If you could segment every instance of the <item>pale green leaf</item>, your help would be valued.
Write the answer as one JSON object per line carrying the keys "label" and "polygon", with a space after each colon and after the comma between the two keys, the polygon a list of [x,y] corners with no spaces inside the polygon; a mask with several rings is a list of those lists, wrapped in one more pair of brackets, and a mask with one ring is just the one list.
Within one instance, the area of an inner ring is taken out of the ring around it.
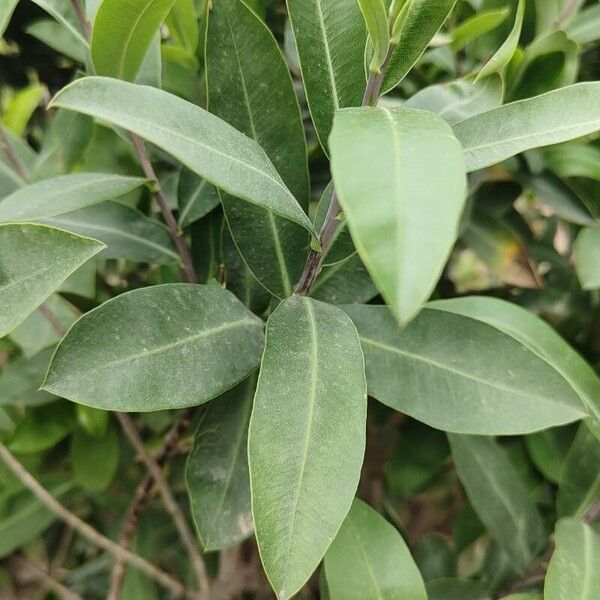
{"label": "pale green leaf", "polygon": [[592,290],[600,288],[600,228],[585,227],[578,235],[574,246],[575,254],[575,264],[578,276],[584,290]]}
{"label": "pale green leaf", "polygon": [[355,306],[344,307],[357,327],[365,355],[369,394],[385,404],[439,429],[452,432],[490,435],[527,433],[578,420],[586,415],[577,394],[555,369],[531,350],[504,332],[476,319],[426,307],[419,316],[404,329],[400,329],[386,306]]}
{"label": "pale green leaf", "polygon": [[325,556],[324,562],[328,588],[331,600],[363,600],[367,599],[390,600],[427,600],[427,595],[422,577],[400,533],[377,512],[357,498],[353,503],[352,507]]}
{"label": "pale green leaf", "polygon": [[493,439],[473,436],[464,436],[452,434],[449,438],[453,457],[458,473],[468,496],[479,517],[494,538],[509,556],[514,567],[521,572],[525,571],[543,547],[546,540],[543,522],[529,493],[519,474],[502,449]]}
{"label": "pale green leaf", "polygon": [[584,82],[556,90],[531,98],[514,102],[464,120],[454,126],[454,132],[464,148],[467,171],[474,171],[500,162],[525,150],[565,142],[598,131],[600,127],[600,82]]}
{"label": "pale green leaf", "polygon": [[3,36],[5,31],[9,24],[12,17],[13,12],[19,1],[20,0],[4,0],[0,6],[0,40]]}
{"label": "pale green leaf", "polygon": [[135,79],[150,46],[161,24],[169,13],[176,0],[103,0],[95,18],[91,42],[91,51],[95,70],[97,74],[131,81]]}
{"label": "pale green leaf", "polygon": [[366,389],[363,358],[356,330],[346,315],[337,308],[305,297],[293,296],[280,304],[268,321],[266,343],[249,430],[249,457],[253,512],[259,549],[266,573],[279,599],[287,600],[301,588],[318,565],[349,510],[357,487],[364,453],[366,413]]}
{"label": "pale green leaf", "polygon": [[179,176],[178,191],[179,223],[181,227],[185,227],[205,216],[219,204],[219,197],[218,192],[211,184],[188,169],[184,168]]}
{"label": "pale green leaf", "polygon": [[566,31],[572,39],[581,44],[591,43],[600,39],[600,5],[591,5],[576,16],[566,27]]}
{"label": "pale green leaf", "polygon": [[452,31],[452,50],[457,51],[473,40],[485,34],[494,29],[504,22],[511,11],[505,7],[504,8],[487,10],[477,13],[472,17],[466,20]]}
{"label": "pale green leaf", "polygon": [[262,321],[249,312],[231,293],[216,286],[203,286],[184,284],[168,284],[139,289],[114,298],[86,314],[73,326],[57,348],[43,386],[46,390],[79,403],[103,409],[144,412],[197,405],[212,399],[241,381],[258,366],[263,343]]}
{"label": "pale green leaf", "polygon": [[373,50],[373,58],[369,68],[371,72],[379,74],[384,63],[390,46],[390,34],[386,6],[383,0],[357,0],[366,24]]}
{"label": "pale green leaf", "polygon": [[146,179],[134,177],[128,177],[106,173],[79,173],[59,176],[28,185],[7,197],[0,202],[0,222],[19,222],[43,219],[70,212],[108,200],[117,198],[147,183]]}
{"label": "pale green leaf", "polygon": [[[100,77],[88,77],[74,82],[62,90],[53,100],[53,105],[85,113],[127,129],[146,139],[171,154],[189,168],[221,189],[237,197],[258,205],[299,224],[315,235],[312,224],[290,191],[286,187],[262,148],[257,143],[217,117],[198,107],[158,89]],[[137,108],[133,113],[130,108],[133,104]]]}
{"label": "pale green leaf", "polygon": [[60,286],[63,281],[85,262],[105,247],[101,242],[69,233],[52,227],[29,224],[0,225],[0,247],[3,251],[0,255],[0,304],[2,308],[0,315],[0,338],[9,333],[21,323]]}
{"label": "pale green leaf", "polygon": [[67,29],[87,47],[88,43],[85,33],[82,28],[71,0],[31,0]]}
{"label": "pale green leaf", "polygon": [[51,19],[42,19],[28,25],[25,31],[30,35],[39,40],[58,52],[80,63],[85,63],[87,51],[87,46],[69,29],[65,28],[59,23]]}
{"label": "pale green leaf", "polygon": [[428,47],[429,43],[444,23],[456,3],[456,0],[411,0],[403,16],[403,24],[398,42],[394,49],[382,87],[382,92],[387,93],[402,81]]}
{"label": "pale green leaf", "polygon": [[544,588],[544,600],[563,600],[570,598],[581,600],[595,600],[600,586],[600,536],[587,524],[575,519],[563,519],[556,525],[555,538],[556,547],[548,568]]}
{"label": "pale green leaf", "polygon": [[322,147],[326,151],[335,113],[338,109],[360,105],[365,90],[366,80],[364,70],[358,66],[363,64],[366,39],[366,31],[357,0],[287,0],[289,15],[298,52],[309,109]]}
{"label": "pale green leaf", "polygon": [[525,0],[518,0],[517,10],[515,16],[515,21],[512,29],[504,43],[480,71],[476,80],[482,79],[496,73],[502,73],[505,68],[510,62],[517,49],[522,30],[526,4]]}
{"label": "pale green leaf", "polygon": [[196,431],[194,447],[188,458],[186,469],[186,480],[190,502],[190,509],[200,541],[205,551],[223,550],[242,541],[253,532],[247,450],[248,427],[256,385],[256,377],[252,376],[239,385],[211,403],[203,414]]}
{"label": "pale green leaf", "polygon": [[337,190],[356,249],[377,286],[399,322],[407,322],[417,313],[433,291],[455,241],[466,192],[466,181],[461,149],[448,124],[439,117],[430,113],[408,109],[359,108],[340,111],[336,118],[330,142],[332,154],[332,170]]}

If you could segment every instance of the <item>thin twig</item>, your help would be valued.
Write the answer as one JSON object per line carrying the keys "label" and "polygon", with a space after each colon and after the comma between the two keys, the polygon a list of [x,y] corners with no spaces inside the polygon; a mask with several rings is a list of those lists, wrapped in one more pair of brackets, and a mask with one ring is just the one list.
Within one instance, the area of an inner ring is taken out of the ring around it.
{"label": "thin twig", "polygon": [[0,125],[0,143],[7,158],[17,173],[23,180],[27,180],[29,178],[30,174],[26,166],[12,147],[8,138],[8,137]]}
{"label": "thin twig", "polygon": [[129,136],[133,144],[137,156],[147,178],[151,180],[155,187],[154,193],[158,204],[161,210],[163,217],[178,251],[185,275],[189,283],[197,283],[198,279],[192,261],[190,252],[175,218],[169,206],[168,201],[163,192],[153,167],[150,161],[142,140],[135,134],[130,132]]}
{"label": "thin twig", "polygon": [[124,413],[115,413],[123,430],[138,454],[152,475],[163,500],[166,509],[172,519],[187,550],[193,566],[199,587],[201,592],[208,593],[209,585],[203,558],[199,550],[196,537],[190,529],[185,517],[176,501],[159,465],[155,459],[147,450],[132,419]]}
{"label": "thin twig", "polygon": [[[323,262],[335,238],[336,233],[342,221],[342,210],[336,190],[334,188],[327,214],[319,234],[320,250],[310,250],[303,272],[294,292],[300,295],[307,295],[322,269]],[[376,106],[379,100],[384,79],[388,69],[395,48],[392,44],[379,73],[371,73],[368,79],[361,106]]]}
{"label": "thin twig", "polygon": [[71,3],[78,19],[85,34],[86,38],[90,39],[91,35],[91,25],[84,11],[83,7],[78,0],[71,0]]}
{"label": "thin twig", "polygon": [[83,600],[83,598],[66,587],[42,566],[36,562],[22,557],[18,561],[34,571],[38,579],[42,581],[47,590],[51,590],[57,596],[63,600]]}
{"label": "thin twig", "polygon": [[[148,474],[144,480],[140,483],[134,495],[134,499],[127,512],[127,516],[119,538],[119,545],[124,548],[130,548],[134,538],[140,516],[155,485],[153,474]],[[161,450],[154,460],[161,469],[175,453],[180,438],[189,425],[196,411],[196,407],[192,407],[183,411],[166,436]],[[114,565],[111,580],[110,589],[106,600],[119,600],[120,593],[123,583],[125,572],[125,561],[117,560]]]}
{"label": "thin twig", "polygon": [[188,598],[194,598],[194,593],[186,589],[182,583],[143,558],[120,546],[100,533],[62,505],[32,476],[0,441],[0,458],[15,476],[52,512],[84,537],[94,544],[133,566],[177,595],[184,595]]}
{"label": "thin twig", "polygon": [[55,313],[45,304],[40,305],[39,309],[42,314],[50,324],[55,331],[60,337],[64,337],[67,333],[67,329],[63,325]]}

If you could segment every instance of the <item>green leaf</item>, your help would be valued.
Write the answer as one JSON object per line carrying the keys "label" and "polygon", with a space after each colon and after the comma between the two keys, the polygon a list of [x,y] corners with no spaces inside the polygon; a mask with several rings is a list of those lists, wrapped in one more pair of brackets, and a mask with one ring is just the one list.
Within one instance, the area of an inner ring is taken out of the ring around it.
{"label": "green leaf", "polygon": [[70,453],[70,459],[73,469],[76,482],[86,490],[92,492],[100,492],[106,490],[110,485],[116,473],[118,467],[120,450],[118,430],[114,424],[110,424],[103,436],[99,437],[90,435],[80,428],[75,431],[71,440]]}
{"label": "green leaf", "polygon": [[437,114],[450,124],[454,125],[472,116],[497,108],[502,104],[503,90],[503,84],[500,76],[496,75],[485,78],[479,84],[463,79],[447,83],[433,85],[423,89],[406,101],[404,107],[426,110]]}
{"label": "green leaf", "polygon": [[497,541],[509,556],[514,567],[520,572],[525,572],[546,542],[546,537],[542,520],[521,478],[501,448],[493,439],[473,436],[464,436],[452,434],[449,439],[456,468],[470,501],[493,538]]}
{"label": "green leaf", "polygon": [[497,73],[502,73],[511,60],[517,49],[522,30],[526,4],[524,0],[518,0],[517,10],[515,16],[515,21],[512,29],[504,43],[481,70],[477,76],[476,81]]}
{"label": "green leaf", "polygon": [[594,600],[600,587],[600,537],[594,531],[591,526],[575,519],[563,519],[557,523],[555,534],[556,547],[548,568],[544,588],[544,600],[562,600],[566,598],[577,598],[577,600]]}
{"label": "green leaf", "polygon": [[[300,113],[291,78],[276,41],[266,26],[244,3],[237,0],[221,0],[209,12],[206,55],[207,69],[208,103],[211,112],[260,144],[286,184],[303,206],[307,205],[308,183],[306,146]],[[283,297],[290,295],[303,267],[307,253],[308,237],[305,230],[273,215],[272,211],[240,202],[222,193],[222,203],[233,238],[243,258],[257,279],[276,296]]]}
{"label": "green leaf", "polygon": [[73,3],[69,0],[31,0],[51,16],[83,43],[87,48],[88,44],[85,33],[82,28],[76,13]]}
{"label": "green leaf", "polygon": [[9,24],[12,17],[13,12],[17,5],[20,0],[5,0],[0,7],[0,38],[2,38],[6,29]]}
{"label": "green leaf", "polygon": [[[8,556],[15,550],[40,536],[57,518],[49,509],[27,491],[24,491],[11,500],[12,510],[7,514],[3,514],[0,520],[0,559]],[[54,498],[59,499],[64,496],[73,487],[71,483],[64,483],[49,489]]]}
{"label": "green leaf", "polygon": [[331,600],[362,600],[369,598],[384,600],[427,600],[427,595],[422,577],[400,533],[377,512],[357,498],[353,503],[351,509],[326,554],[324,562],[329,592]]}
{"label": "green leaf", "polygon": [[452,48],[455,52],[462,48],[473,40],[491,31],[504,22],[510,13],[509,8],[503,7],[504,8],[481,11],[462,23],[452,31]]}
{"label": "green leaf", "polygon": [[584,290],[594,290],[600,287],[600,270],[598,266],[600,263],[600,228],[595,228],[585,227],[578,235],[574,246],[575,254],[575,263],[578,277]]}
{"label": "green leaf", "polygon": [[102,409],[145,412],[198,405],[219,395],[249,375],[258,365],[263,344],[262,321],[249,312],[231,293],[218,287],[183,284],[168,284],[131,291],[112,299],[82,317],[71,329],[56,350],[43,389],[76,402]]}
{"label": "green leaf", "polygon": [[18,425],[9,441],[8,446],[12,452],[26,454],[39,452],[53,447],[70,433],[75,425],[75,417],[73,405],[63,401],[30,408],[25,416]]}
{"label": "green leaf", "polygon": [[387,93],[401,82],[426,50],[429,43],[444,23],[456,3],[456,0],[411,0],[404,14],[404,21],[398,42],[394,49],[382,88],[382,93]]}
{"label": "green leaf", "polygon": [[123,258],[138,262],[159,263],[179,261],[179,256],[174,247],[172,239],[166,227],[158,221],[147,217],[140,212],[116,202],[108,201],[99,205],[87,207],[70,213],[45,219],[44,222],[77,233],[99,239],[107,246],[100,256],[104,258]]}
{"label": "green leaf", "polygon": [[571,38],[580,44],[585,44],[594,42],[600,38],[600,5],[592,5],[582,11],[571,20],[566,27],[566,31]]}
{"label": "green leaf", "polygon": [[527,433],[577,420],[586,416],[578,396],[558,372],[534,352],[506,333],[476,319],[426,307],[415,320],[403,329],[399,328],[393,316],[385,306],[355,306],[343,307],[357,327],[365,355],[369,394],[385,404],[444,431],[488,435],[509,435]]}
{"label": "green leaf", "polygon": [[[407,109],[359,108],[340,111],[336,117],[330,141],[332,156],[332,170],[337,191],[356,247],[375,284],[400,322],[406,322],[413,318],[433,291],[455,241],[465,195],[466,184],[461,149],[448,124],[433,114]],[[437,215],[435,222],[430,219],[433,212]],[[374,148],[378,154],[374,161]]]}
{"label": "green leaf", "polygon": [[169,13],[176,0],[103,0],[95,18],[91,42],[91,51],[95,70],[97,74],[131,81],[135,79],[150,46],[161,24]]}
{"label": "green leaf", "polygon": [[573,431],[571,427],[564,427],[545,430],[528,436],[525,439],[529,456],[536,467],[544,476],[547,479],[557,484],[560,482],[562,472],[566,457],[573,439]]}
{"label": "green leaf", "polygon": [[335,113],[338,109],[360,105],[366,86],[365,72],[356,66],[363,64],[366,39],[366,31],[357,0],[287,0],[288,11],[298,52],[307,99],[314,125],[322,147],[326,151]]}
{"label": "green leaf", "polygon": [[358,0],[359,5],[365,21],[369,35],[369,39],[373,48],[373,58],[369,68],[372,73],[379,74],[384,63],[390,46],[390,36],[387,11],[383,0]]}
{"label": "green leaf", "polygon": [[571,516],[582,517],[588,509],[600,496],[600,474],[598,467],[600,460],[600,442],[587,425],[583,422],[580,426],[574,441],[565,460],[561,475],[557,500],[557,512],[559,516]]}
{"label": "green leaf", "polygon": [[266,343],[249,430],[249,458],[253,513],[258,544],[265,571],[279,600],[287,600],[299,590],[317,566],[349,511],[357,486],[364,454],[366,411],[366,389],[363,358],[356,330],[346,315],[337,308],[305,297],[293,296],[280,304],[270,317],[267,326]]}
{"label": "green leaf", "polygon": [[64,28],[61,24],[51,19],[41,19],[27,26],[25,30],[28,34],[39,40],[61,54],[66,56],[77,62],[84,64],[86,60],[87,50],[87,46],[69,29]]}
{"label": "green leaf", "polygon": [[37,83],[33,83],[15,93],[6,104],[2,117],[2,122],[5,128],[18,136],[23,134],[33,114],[38,107],[47,90],[45,86]]}
{"label": "green leaf", "polygon": [[508,596],[502,598],[502,600],[543,600],[540,594],[535,593],[522,593],[512,594]]}
{"label": "green leaf", "polygon": [[0,202],[0,222],[14,222],[38,220],[66,213],[111,199],[119,197],[145,184],[147,179],[100,173],[79,173],[69,175],[59,176],[32,184],[20,189]]}
{"label": "green leaf", "polygon": [[193,55],[197,49],[200,37],[197,12],[194,0],[176,0],[166,20],[167,26],[175,44],[183,48]]}
{"label": "green leaf", "polygon": [[8,224],[0,226],[0,246],[2,250],[0,257],[0,304],[2,308],[0,315],[0,338],[9,333],[21,323],[60,286],[63,281],[85,262],[104,248],[103,243],[47,226],[28,224]]}
{"label": "green leaf", "polygon": [[[171,154],[189,168],[221,189],[237,197],[267,209],[302,226],[316,236],[310,221],[291,193],[286,187],[262,148],[258,144],[217,117],[198,107],[158,89],[100,77],[88,77],[76,81],[64,88],[53,100],[52,104],[91,115],[127,129],[146,139]],[[129,108],[133,105],[137,107],[133,114]]]}
{"label": "green leaf", "polygon": [[25,185],[25,182],[11,167],[0,161],[0,199],[12,193],[16,190]]}
{"label": "green leaf", "polygon": [[211,184],[188,169],[184,168],[180,175],[178,187],[179,226],[185,227],[207,215],[211,211],[219,204],[219,197],[218,192]]}
{"label": "green leaf", "polygon": [[190,508],[198,536],[205,551],[222,550],[243,541],[253,531],[247,451],[248,427],[256,385],[256,377],[252,376],[210,404],[205,411],[197,428],[194,447],[188,458],[186,469],[186,480],[190,502]]}
{"label": "green leaf", "polygon": [[76,413],[78,422],[86,433],[93,437],[99,438],[105,436],[109,423],[110,413],[106,411],[82,405],[75,405]]}
{"label": "green leaf", "polygon": [[448,578],[443,578],[427,582],[427,591],[429,596],[429,600],[492,600],[486,590],[484,585],[477,581],[464,579]]}
{"label": "green leaf", "polygon": [[516,305],[499,299],[475,296],[429,303],[431,308],[453,312],[472,319],[476,319],[493,327],[514,339],[541,358],[567,382],[571,388],[579,397],[592,415],[598,431],[600,433],[600,380],[590,365],[546,323],[528,311]]}
{"label": "green leaf", "polygon": [[549,92],[539,96],[511,103],[462,121],[454,126],[454,132],[464,148],[467,171],[473,171],[496,164],[525,150],[568,141],[598,131],[600,127],[600,108],[597,101],[600,91],[600,82],[584,82]]}
{"label": "green leaf", "polygon": [[564,178],[573,177],[586,177],[593,178],[600,181],[600,148],[590,144],[574,142],[551,147],[543,150],[543,158],[547,167],[560,177]]}
{"label": "green leaf", "polygon": [[23,355],[13,361],[0,373],[0,406],[34,406],[48,402],[53,399],[52,395],[38,390],[43,380],[51,357],[53,352],[53,348],[48,348],[29,358]]}

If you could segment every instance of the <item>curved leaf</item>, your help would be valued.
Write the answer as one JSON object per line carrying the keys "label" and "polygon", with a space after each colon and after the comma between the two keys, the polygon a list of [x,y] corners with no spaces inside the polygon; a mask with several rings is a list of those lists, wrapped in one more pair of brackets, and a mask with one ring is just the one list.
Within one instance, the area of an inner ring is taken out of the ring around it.
{"label": "curved leaf", "polygon": [[212,399],[238,383],[257,367],[263,343],[262,321],[249,312],[231,293],[218,287],[183,284],[167,284],[132,291],[112,299],[86,314],[72,327],[55,352],[43,388],[57,395],[88,406],[112,410],[144,412],[197,405]]}
{"label": "curved leaf", "polygon": [[[400,322],[410,321],[429,297],[435,286],[455,241],[465,197],[466,181],[461,149],[448,124],[432,113],[407,109],[359,108],[340,111],[337,115],[330,140],[334,181],[354,243],[375,284]],[[430,217],[436,213],[435,223]]]}
{"label": "curved leaf", "polygon": [[105,247],[101,242],[69,233],[52,227],[30,224],[8,224],[0,226],[0,301],[0,338],[14,329],[41,304],[74,272],[84,263],[99,252]]}
{"label": "curved leaf", "polygon": [[286,600],[297,592],[318,565],[348,512],[357,487],[364,453],[366,414],[366,389],[363,358],[356,330],[346,315],[335,307],[305,297],[293,296],[280,304],[268,320],[266,342],[250,425],[248,446],[252,495],[252,507],[258,544],[265,571],[279,599]]}
{"label": "curved leaf", "polygon": [[583,288],[587,290],[592,290],[600,288],[600,269],[598,266],[600,263],[600,228],[585,227],[578,235],[574,246],[575,254],[575,263],[578,277]]}

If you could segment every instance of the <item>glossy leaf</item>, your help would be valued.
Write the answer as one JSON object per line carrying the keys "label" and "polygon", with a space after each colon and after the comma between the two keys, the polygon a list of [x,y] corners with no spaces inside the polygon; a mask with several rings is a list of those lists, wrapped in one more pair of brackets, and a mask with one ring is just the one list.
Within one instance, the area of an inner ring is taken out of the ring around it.
{"label": "glossy leaf", "polygon": [[80,266],[104,248],[103,244],[95,240],[71,234],[61,230],[46,226],[29,224],[0,225],[0,246],[2,250],[0,257],[0,304],[3,308],[0,314],[0,338],[14,329],[21,323],[60,286],[62,282]]}
{"label": "glossy leaf", "polygon": [[525,0],[518,0],[517,9],[515,15],[515,21],[512,29],[507,39],[490,60],[486,63],[477,76],[477,81],[496,73],[501,73],[509,63],[513,57],[517,48],[521,34],[526,4]]}
{"label": "glossy leaf", "polygon": [[37,220],[63,214],[121,196],[146,183],[146,179],[99,173],[77,173],[79,174],[66,175],[44,180],[27,186],[10,195],[0,203],[0,222],[12,222]]}
{"label": "glossy leaf", "polygon": [[[263,343],[262,321],[253,315],[230,293],[216,286],[200,286],[185,284],[169,284],[135,290],[112,299],[82,317],[72,328],[57,348],[43,386],[46,390],[79,403],[103,409],[144,412],[197,405],[209,400],[237,384],[258,366]],[[163,377],[165,371],[171,373],[168,378]]]}
{"label": "glossy leaf", "polygon": [[575,519],[564,519],[558,522],[555,533],[556,548],[548,567],[544,588],[544,600],[560,600],[571,597],[580,600],[594,600],[600,587],[600,538],[591,526]]}
{"label": "glossy leaf", "polygon": [[92,32],[91,49],[96,74],[132,81],[135,79],[153,39],[161,24],[169,13],[176,0],[103,0],[96,15]]}
{"label": "glossy leaf", "polygon": [[[330,140],[334,181],[357,250],[375,283],[396,317],[403,323],[414,317],[433,290],[455,241],[465,195],[465,176],[461,150],[448,125],[440,118],[429,113],[406,109],[360,108],[338,112]],[[432,223],[430,216],[434,211],[438,218]],[[378,153],[374,159],[373,148]]]}
{"label": "glossy leaf", "polygon": [[461,436],[453,434],[449,436],[454,461],[459,475],[470,501],[490,533],[508,554],[514,567],[522,573],[527,569],[545,543],[546,537],[542,520],[521,478],[501,448],[493,439],[473,436]]}
{"label": "glossy leaf", "polygon": [[366,389],[363,358],[356,330],[346,315],[339,309],[305,297],[293,296],[280,304],[270,317],[267,326],[266,342],[250,425],[249,438],[249,457],[253,513],[261,558],[268,577],[279,599],[286,600],[297,592],[318,565],[349,511],[358,483],[364,452],[366,413]]}
{"label": "glossy leaf", "polygon": [[525,150],[568,141],[600,130],[600,105],[597,100],[600,95],[600,82],[587,82],[573,85],[535,97],[511,103],[462,121],[454,126],[454,132],[464,148],[467,171],[474,171],[500,162]]}
{"label": "glossy leaf", "polygon": [[377,512],[357,498],[353,503],[352,507],[325,556],[324,563],[329,593],[331,600],[362,600],[368,598],[376,598],[382,600],[402,600],[406,598],[413,600],[427,600],[427,595],[422,577],[400,533]]}
{"label": "glossy leaf", "polygon": [[253,531],[247,449],[248,427],[257,377],[251,377],[210,404],[204,412],[195,435],[195,445],[189,456],[186,468],[186,479],[192,515],[200,542],[206,551],[222,550],[243,541]]}
{"label": "glossy leaf", "polygon": [[96,206],[92,206],[44,220],[48,224],[101,240],[107,246],[100,256],[107,258],[123,258],[138,262],[161,263],[178,261],[179,257],[174,247],[171,236],[165,226],[158,221],[147,217],[138,211],[114,202],[108,201]]}
{"label": "glossy leaf", "polygon": [[[207,73],[209,110],[261,145],[286,184],[303,206],[307,204],[308,190],[306,147],[299,109],[290,76],[276,41],[264,23],[240,0],[224,0],[214,6],[209,15],[207,41]],[[289,296],[302,271],[308,247],[308,237],[304,229],[275,216],[270,210],[240,202],[223,193],[222,203],[233,238],[242,256],[257,279],[277,297]]]}
{"label": "glossy leaf", "polygon": [[582,517],[590,507],[600,496],[600,473],[598,469],[600,458],[600,441],[584,422],[580,426],[574,441],[565,459],[560,479],[557,501],[557,512],[559,516],[569,516]]}
{"label": "glossy leaf", "polygon": [[444,23],[455,4],[457,0],[412,0],[404,15],[404,22],[399,40],[394,49],[387,73],[384,79],[382,91],[386,93],[400,83],[425,51],[429,43]]}
{"label": "glossy leaf", "polygon": [[369,394],[385,404],[439,429],[460,433],[491,435],[504,435],[526,433],[578,420],[586,414],[576,393],[556,370],[535,353],[506,333],[476,319],[427,308],[409,325],[401,330],[385,306],[354,306],[344,307],[358,329],[365,356]]}
{"label": "glossy leaf", "polygon": [[477,84],[464,79],[446,83],[433,85],[423,89],[406,101],[405,106],[428,111],[436,113],[451,125],[455,124],[475,115],[497,108],[502,104],[503,88],[502,79],[498,76],[489,76]]}
{"label": "glossy leaf", "polygon": [[294,37],[296,42],[309,109],[322,147],[326,151],[335,113],[338,109],[360,105],[365,90],[366,80],[363,69],[356,66],[363,64],[366,40],[366,30],[357,0],[287,0],[287,4]]}
{"label": "glossy leaf", "polygon": [[583,229],[577,237],[575,244],[575,262],[577,273],[583,289],[592,290],[600,288],[600,270],[598,266],[600,263],[600,228],[588,228]]}
{"label": "glossy leaf", "polygon": [[[305,227],[310,232],[314,233],[310,221],[282,180],[260,146],[217,117],[200,108],[167,93],[157,89],[100,77],[88,77],[76,81],[65,88],[53,99],[53,105],[95,116],[132,131],[173,155],[189,168],[221,189],[237,197],[258,205]],[[134,103],[136,111],[133,115],[129,108]]]}

